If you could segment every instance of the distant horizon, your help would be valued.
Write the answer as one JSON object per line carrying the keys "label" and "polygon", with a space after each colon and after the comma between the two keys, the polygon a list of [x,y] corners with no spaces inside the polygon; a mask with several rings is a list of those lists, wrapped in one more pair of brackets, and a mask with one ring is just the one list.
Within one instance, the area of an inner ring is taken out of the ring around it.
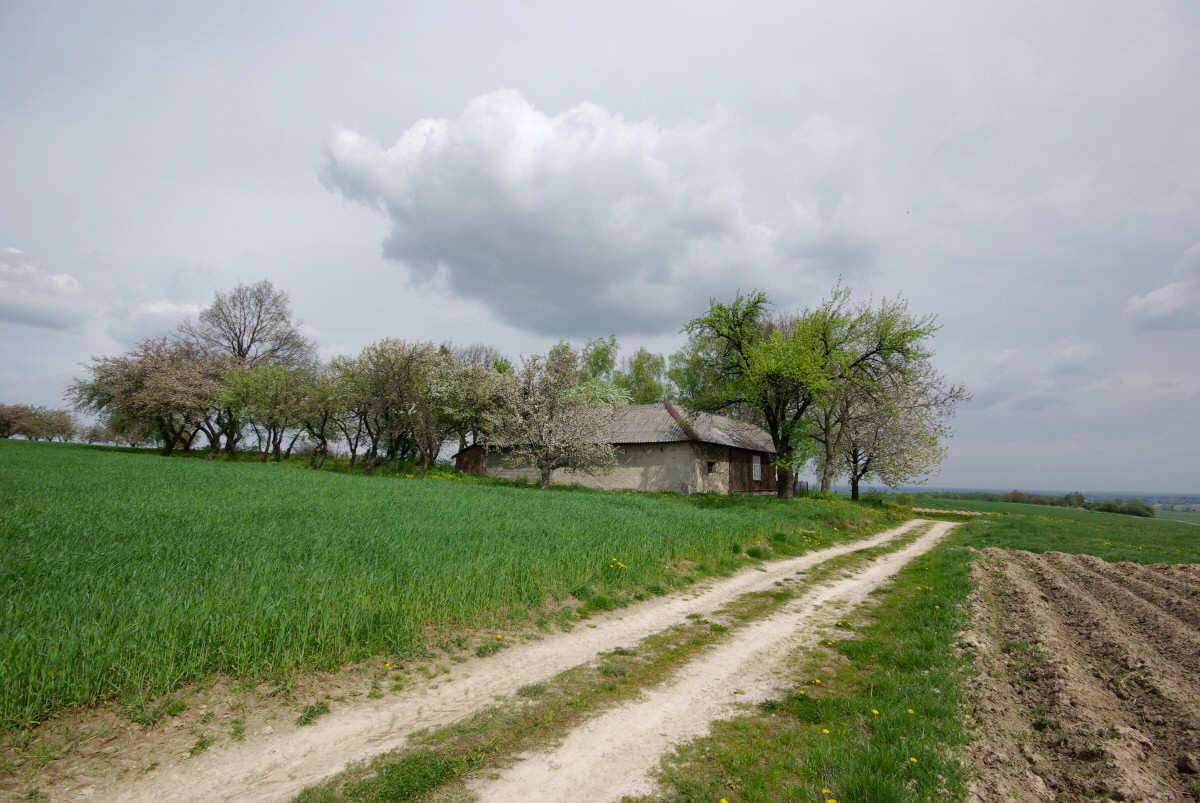
{"label": "distant horizon", "polygon": [[[888,492],[918,494],[925,492],[968,493],[993,493],[1002,494],[1017,490],[1024,493],[1048,496],[1064,496],[1069,493],[1078,492],[1089,498],[1100,498],[1181,497],[1200,501],[1200,491],[1191,492],[1179,491],[1125,491],[1070,489],[1072,490],[1049,490],[1028,488],[1017,486],[1005,488],[968,487],[948,486],[904,486],[900,488],[891,488],[887,486],[869,485],[860,485],[860,491],[873,490],[883,490]],[[834,483],[831,487],[837,491],[850,491],[850,485]],[[810,487],[819,485],[819,481],[809,479]]]}

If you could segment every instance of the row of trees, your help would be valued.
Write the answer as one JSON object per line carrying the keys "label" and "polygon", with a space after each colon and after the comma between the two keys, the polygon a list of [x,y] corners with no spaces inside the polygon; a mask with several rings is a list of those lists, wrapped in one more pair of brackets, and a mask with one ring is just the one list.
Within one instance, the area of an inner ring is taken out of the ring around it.
{"label": "row of trees", "polygon": [[79,433],[75,419],[69,411],[38,406],[0,404],[0,438],[22,437],[31,440],[66,441],[75,439]]}
{"label": "row of trees", "polygon": [[794,475],[806,464],[816,465],[824,491],[837,476],[848,476],[856,498],[860,482],[872,476],[895,486],[929,471],[941,458],[956,404],[970,397],[933,370],[928,342],[936,330],[932,317],[915,318],[902,301],[856,302],[841,284],[820,306],[795,313],[772,313],[766,294],[738,295],[731,303],[713,301],[707,314],[687,323],[688,343],[669,360],[643,348],[619,362],[616,336],[589,340],[579,351],[566,343],[514,365],[493,348],[385,339],[321,365],[293,316],[287,296],[265,281],[220,294],[195,320],[183,321],[174,336],[148,339],[126,355],[95,358],[66,394],[77,409],[97,414],[106,428],[123,437],[154,438],[165,453],[193,447],[203,435],[210,456],[254,444],[263,459],[283,460],[301,440],[311,444],[317,469],[337,443],[368,473],[383,462],[420,461],[422,477],[445,443],[501,445],[511,462],[535,466],[545,486],[553,469],[602,470],[614,464],[614,453],[598,436],[619,405],[672,399],[695,410],[723,411],[766,427],[775,443],[780,494],[790,498]]}

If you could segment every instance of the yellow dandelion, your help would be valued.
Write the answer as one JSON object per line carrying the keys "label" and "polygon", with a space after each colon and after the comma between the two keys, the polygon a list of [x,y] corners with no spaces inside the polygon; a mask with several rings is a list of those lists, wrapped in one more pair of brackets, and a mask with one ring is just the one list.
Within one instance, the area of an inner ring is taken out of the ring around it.
{"label": "yellow dandelion", "polygon": [[915,714],[915,712],[913,709],[909,708],[908,710],[907,708],[907,713],[911,714]]}
{"label": "yellow dandelion", "polygon": [[805,695],[807,693],[803,690],[799,690],[799,694],[801,695]]}
{"label": "yellow dandelion", "polygon": [[496,637],[497,639],[501,639],[504,637],[500,634],[497,634]]}
{"label": "yellow dandelion", "polygon": [[822,794],[827,794],[825,795],[831,794],[831,790],[829,789],[822,789]]}
{"label": "yellow dandelion", "polygon": [[822,733],[827,735],[830,734],[830,730],[828,729],[822,729]]}
{"label": "yellow dandelion", "polygon": [[914,757],[910,757],[910,759],[909,759],[911,763],[915,764],[917,763],[917,759]]}
{"label": "yellow dandelion", "polygon": [[935,609],[940,609],[940,605],[935,605]]}
{"label": "yellow dandelion", "polygon": [[820,683],[821,685],[821,680],[819,679],[814,679],[814,683],[819,685]]}
{"label": "yellow dandelion", "polygon": [[880,712],[878,710],[874,709],[872,709],[871,712],[874,715],[879,715]]}

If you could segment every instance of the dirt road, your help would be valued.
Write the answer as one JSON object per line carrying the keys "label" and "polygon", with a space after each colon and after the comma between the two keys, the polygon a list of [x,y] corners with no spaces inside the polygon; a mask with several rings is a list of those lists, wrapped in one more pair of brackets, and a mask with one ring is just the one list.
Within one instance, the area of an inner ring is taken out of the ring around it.
{"label": "dirt road", "polygon": [[709,722],[730,712],[735,704],[763,699],[773,690],[775,672],[795,645],[796,633],[831,623],[914,557],[933,547],[955,525],[916,520],[871,538],[748,569],[697,589],[589,619],[586,626],[516,645],[487,658],[473,658],[428,683],[377,699],[360,698],[340,705],[309,727],[298,727],[286,720],[247,732],[244,742],[226,740],[191,758],[180,754],[178,739],[121,744],[122,771],[116,770],[112,756],[80,756],[54,769],[70,778],[40,787],[45,799],[108,801],[285,800],[354,762],[399,747],[413,731],[447,725],[492,704],[496,698],[596,658],[597,653],[639,641],[692,615],[712,611],[743,594],[772,588],[778,581],[850,552],[886,543],[919,526],[929,529],[913,543],[878,559],[858,571],[817,588],[682,668],[677,677],[637,702],[600,715],[567,739],[560,750],[547,756],[529,757],[498,781],[475,788],[482,800],[612,800],[646,788],[646,773],[671,745],[705,732]]}

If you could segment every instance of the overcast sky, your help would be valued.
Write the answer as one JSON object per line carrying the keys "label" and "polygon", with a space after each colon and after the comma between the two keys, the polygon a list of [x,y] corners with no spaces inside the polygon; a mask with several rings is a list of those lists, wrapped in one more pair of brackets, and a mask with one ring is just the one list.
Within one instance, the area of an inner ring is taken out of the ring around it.
{"label": "overcast sky", "polygon": [[122,352],[209,304],[215,292],[266,278],[285,291],[326,358],[386,337],[489,343],[514,357],[615,332],[626,354],[643,345],[668,355],[682,344],[681,325],[739,290],[763,289],[781,311],[817,304],[841,276],[861,298],[903,295],[915,313],[937,315],[936,364],[976,397],[961,410],[937,486],[1071,490],[1200,491],[1200,4],[1179,2],[1085,2],[471,3],[105,3],[0,1],[0,401],[64,406],[62,390],[90,356]]}

